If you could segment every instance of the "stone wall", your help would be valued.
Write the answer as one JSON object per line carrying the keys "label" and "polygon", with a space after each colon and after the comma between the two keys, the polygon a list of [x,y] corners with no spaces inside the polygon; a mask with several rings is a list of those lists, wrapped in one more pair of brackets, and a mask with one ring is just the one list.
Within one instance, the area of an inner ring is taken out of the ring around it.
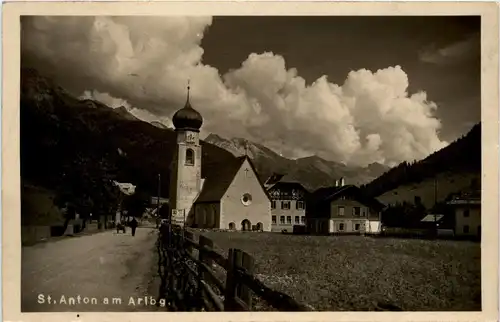
{"label": "stone wall", "polygon": [[22,244],[28,244],[35,243],[39,241],[45,240],[51,237],[51,227],[49,226],[21,226],[21,236]]}

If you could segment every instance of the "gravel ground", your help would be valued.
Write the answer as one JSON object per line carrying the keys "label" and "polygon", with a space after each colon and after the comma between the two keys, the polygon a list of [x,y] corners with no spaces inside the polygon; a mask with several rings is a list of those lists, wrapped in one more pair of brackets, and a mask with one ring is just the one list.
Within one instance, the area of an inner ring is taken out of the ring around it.
{"label": "gravel ground", "polygon": [[158,289],[152,285],[155,281],[155,272],[157,264],[154,260],[154,246],[157,236],[154,228],[139,227],[134,238],[130,233],[130,228],[125,234],[108,231],[91,235],[64,239],[22,248],[21,303],[21,312],[81,312],[98,311],[102,312],[135,311],[148,311],[157,310],[157,306],[151,305],[150,299],[156,299]]}

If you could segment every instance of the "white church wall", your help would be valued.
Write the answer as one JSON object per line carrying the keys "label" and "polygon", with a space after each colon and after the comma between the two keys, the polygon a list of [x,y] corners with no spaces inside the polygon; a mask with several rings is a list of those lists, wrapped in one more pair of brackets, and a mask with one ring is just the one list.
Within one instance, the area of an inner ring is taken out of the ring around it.
{"label": "white church wall", "polygon": [[207,229],[216,228],[220,228],[220,203],[200,203],[195,205],[195,221],[196,227],[201,228],[209,228]]}
{"label": "white church wall", "polygon": [[[191,132],[187,131],[186,133],[180,132],[178,134],[178,139],[177,150],[173,162],[173,167],[171,177],[171,192],[170,196],[171,204],[171,209],[184,210],[189,219],[192,215],[192,206],[195,199],[199,194],[202,182],[201,181],[201,147],[198,140],[198,133]],[[194,163],[188,163],[186,157],[186,150],[191,149],[194,153]],[[186,142],[187,133],[191,135],[194,140],[191,142]]]}
{"label": "white church wall", "polygon": [[[220,229],[229,229],[230,223],[235,223],[235,230],[242,230],[242,223],[245,219],[250,221],[250,227],[262,223],[264,231],[271,231],[271,203],[252,169],[248,160],[245,160],[223,197],[221,201],[221,216]],[[250,202],[245,202],[243,199],[244,194],[249,194],[251,198]]]}

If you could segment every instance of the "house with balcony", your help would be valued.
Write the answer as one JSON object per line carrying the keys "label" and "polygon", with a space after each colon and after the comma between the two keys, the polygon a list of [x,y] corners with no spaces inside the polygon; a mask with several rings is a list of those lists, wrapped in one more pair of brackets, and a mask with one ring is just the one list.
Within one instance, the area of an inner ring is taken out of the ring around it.
{"label": "house with balcony", "polygon": [[281,181],[284,176],[278,175],[274,175],[267,180],[264,186],[267,187],[271,200],[271,231],[276,232],[293,232],[294,226],[304,226],[305,230],[306,218],[306,198],[309,193],[307,189],[297,182]]}
{"label": "house with balcony", "polygon": [[363,195],[359,187],[352,185],[346,185],[343,180],[339,180],[334,187],[321,188],[313,192],[308,199],[306,213],[307,231],[312,234],[362,234],[367,233],[376,234],[381,232],[381,213],[385,206],[375,198],[371,198]]}

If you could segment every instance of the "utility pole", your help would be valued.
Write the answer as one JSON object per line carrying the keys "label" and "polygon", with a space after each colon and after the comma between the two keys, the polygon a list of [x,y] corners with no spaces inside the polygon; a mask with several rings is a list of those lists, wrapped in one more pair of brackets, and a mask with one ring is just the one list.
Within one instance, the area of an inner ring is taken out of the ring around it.
{"label": "utility pole", "polygon": [[157,218],[156,223],[157,229],[159,224],[158,221],[161,220],[160,215],[160,202],[161,184],[161,176],[159,172],[158,174],[158,185],[157,202]]}
{"label": "utility pole", "polygon": [[434,216],[435,230],[437,235],[437,206],[436,208],[437,202],[437,191],[438,187],[437,185],[438,183],[437,178],[437,174],[434,179],[434,203],[435,201],[434,208]]}

